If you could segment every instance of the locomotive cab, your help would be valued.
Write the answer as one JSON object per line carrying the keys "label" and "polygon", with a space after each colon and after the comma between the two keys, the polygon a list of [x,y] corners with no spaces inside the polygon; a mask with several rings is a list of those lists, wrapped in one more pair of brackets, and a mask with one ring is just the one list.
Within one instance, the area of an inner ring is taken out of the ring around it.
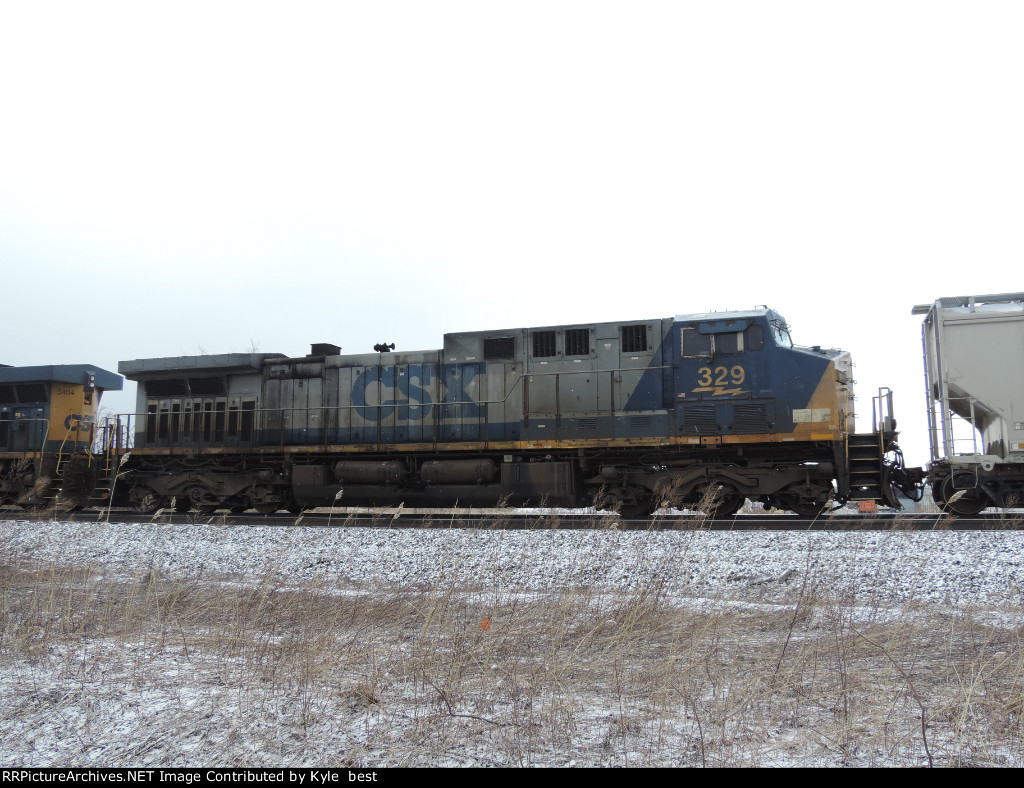
{"label": "locomotive cab", "polygon": [[841,350],[795,347],[783,317],[767,308],[746,312],[713,313],[678,317],[674,329],[678,336],[673,378],[678,431],[681,435],[702,438],[721,437],[725,443],[836,441],[852,426],[850,395],[852,365],[849,354]]}
{"label": "locomotive cab", "polygon": [[0,503],[38,505],[54,501],[60,496],[63,503],[72,508],[86,504],[97,473],[91,451],[96,436],[98,407],[104,390],[121,390],[123,383],[120,376],[92,365],[56,365],[27,367],[0,367]]}

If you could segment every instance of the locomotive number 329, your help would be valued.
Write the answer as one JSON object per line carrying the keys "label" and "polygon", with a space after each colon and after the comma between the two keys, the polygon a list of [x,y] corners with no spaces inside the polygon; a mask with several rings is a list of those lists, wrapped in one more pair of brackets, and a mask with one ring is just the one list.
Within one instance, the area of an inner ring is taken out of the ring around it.
{"label": "locomotive number 329", "polygon": [[701,367],[697,370],[698,375],[697,382],[699,386],[705,387],[709,386],[740,385],[745,381],[745,371],[742,366],[736,365],[729,368],[722,366],[717,366],[713,369],[707,366]]}

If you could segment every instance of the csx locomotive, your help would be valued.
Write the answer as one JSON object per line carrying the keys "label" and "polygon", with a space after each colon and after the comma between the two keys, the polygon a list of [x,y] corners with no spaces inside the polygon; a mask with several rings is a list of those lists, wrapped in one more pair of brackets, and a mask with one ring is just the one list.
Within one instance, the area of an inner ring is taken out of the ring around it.
{"label": "csx locomotive", "polygon": [[40,505],[60,497],[61,503],[73,508],[87,503],[98,484],[102,484],[102,468],[93,452],[100,399],[104,391],[122,389],[123,382],[120,376],[92,365],[67,365],[16,367],[0,365],[0,504]]}
{"label": "csx locomotive", "polygon": [[[735,513],[746,498],[802,514],[817,513],[832,502],[868,500],[899,508],[898,489],[913,496],[920,490],[921,470],[903,468],[888,391],[875,398],[870,432],[855,430],[850,355],[842,350],[794,346],[782,315],[763,307],[661,319],[447,334],[440,350],[395,353],[385,344],[374,353],[343,355],[336,345],[315,344],[304,358],[259,352],[122,361],[118,371],[138,384],[136,414],[118,417],[97,455],[55,446],[53,435],[37,454],[36,479],[50,473],[52,498],[63,468],[81,467],[92,456],[92,501],[108,498],[147,513],[172,504],[179,510],[292,510],[326,505],[487,506],[596,506],[639,517],[663,506],[698,508],[719,516]],[[6,470],[29,445],[0,441]],[[117,376],[95,369],[95,390],[116,388]],[[28,488],[28,477],[4,489],[7,502]],[[37,374],[56,408],[57,382]],[[81,482],[66,498],[85,504]]]}

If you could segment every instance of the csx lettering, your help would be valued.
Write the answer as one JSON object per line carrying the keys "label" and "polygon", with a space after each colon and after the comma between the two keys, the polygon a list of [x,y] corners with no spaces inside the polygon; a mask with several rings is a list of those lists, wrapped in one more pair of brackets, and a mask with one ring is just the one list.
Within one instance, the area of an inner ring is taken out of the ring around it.
{"label": "csx lettering", "polygon": [[70,414],[65,418],[64,423],[65,428],[69,430],[78,429],[84,430],[88,429],[90,425],[91,417],[86,415],[76,414]]}
{"label": "csx lettering", "polygon": [[[396,406],[408,407],[408,420],[419,420],[425,417],[431,412],[433,399],[424,387],[429,385],[433,376],[431,367],[415,367],[396,375],[396,367],[370,367],[359,375],[354,382],[352,392],[352,404],[361,408],[359,412],[364,419],[374,421],[390,417],[394,412]],[[406,401],[400,402],[393,398],[383,399],[386,389],[393,393],[396,387],[396,376],[398,393],[404,395]],[[378,387],[379,383],[381,401],[375,404],[368,397],[368,392],[375,392]],[[413,384],[414,378],[420,385]]]}
{"label": "csx lettering", "polygon": [[[385,367],[370,367],[355,378],[352,390],[352,402],[364,420],[375,421],[387,419],[399,408],[399,418],[418,421],[431,415],[435,403],[428,390],[435,377],[435,366],[411,366],[407,368]],[[465,391],[477,377],[481,370],[478,365],[441,365],[439,380],[441,419],[456,417],[473,418],[482,416],[482,407]]]}

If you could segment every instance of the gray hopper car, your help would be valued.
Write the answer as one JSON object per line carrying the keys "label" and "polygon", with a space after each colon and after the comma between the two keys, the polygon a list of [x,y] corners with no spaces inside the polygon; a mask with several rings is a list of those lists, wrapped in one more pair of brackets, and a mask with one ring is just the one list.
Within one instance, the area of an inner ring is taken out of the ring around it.
{"label": "gray hopper car", "polygon": [[948,509],[962,515],[976,514],[988,506],[1009,507],[1024,504],[1024,293],[999,294],[941,298],[933,304],[915,306],[912,313],[925,315],[922,329],[925,365],[931,456],[928,478],[936,502]]}

